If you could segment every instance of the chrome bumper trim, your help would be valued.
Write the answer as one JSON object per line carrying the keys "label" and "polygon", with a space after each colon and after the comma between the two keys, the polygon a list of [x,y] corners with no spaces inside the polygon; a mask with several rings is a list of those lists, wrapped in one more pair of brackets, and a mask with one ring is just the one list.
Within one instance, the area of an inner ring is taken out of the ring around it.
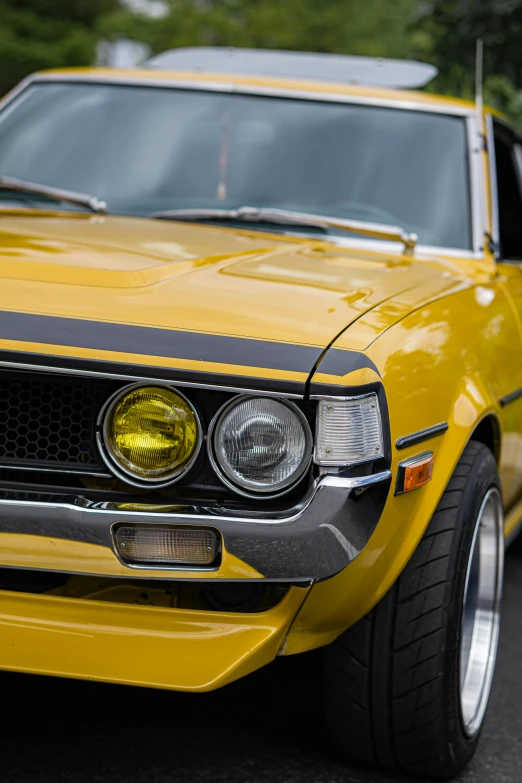
{"label": "chrome bumper trim", "polygon": [[[341,571],[358,555],[370,538],[381,516],[391,483],[390,470],[378,474],[354,478],[326,475],[319,478],[299,505],[287,511],[232,512],[225,507],[177,506],[166,512],[106,508],[108,504],[95,504],[79,499],[77,505],[24,500],[0,500],[0,533],[24,534],[63,539],[105,546],[116,554],[113,537],[113,527],[121,523],[198,525],[211,526],[222,533],[225,549],[263,574],[263,578],[275,581],[305,581],[326,579]],[[159,568],[156,564],[153,569],[171,572],[189,570],[182,567]],[[130,572],[138,570],[144,575],[150,568],[127,565]],[[212,572],[201,568],[206,580],[212,577]]]}

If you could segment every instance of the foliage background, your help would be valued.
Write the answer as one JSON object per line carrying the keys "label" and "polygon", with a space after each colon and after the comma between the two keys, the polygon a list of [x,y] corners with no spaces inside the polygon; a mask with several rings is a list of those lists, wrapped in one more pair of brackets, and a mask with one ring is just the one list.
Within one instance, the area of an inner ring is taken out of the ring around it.
{"label": "foliage background", "polygon": [[438,65],[441,74],[429,89],[470,98],[473,94],[474,50],[477,37],[484,37],[486,49],[486,76],[485,91],[488,102],[505,111],[522,127],[522,0],[164,0],[165,14],[155,17],[144,13],[146,0],[134,1],[131,8],[126,0],[0,0],[0,94],[12,87],[26,74],[41,68],[91,64],[95,61],[98,41],[126,38],[145,43],[155,52],[178,46],[199,45],[256,46],[262,47],[425,59]]}

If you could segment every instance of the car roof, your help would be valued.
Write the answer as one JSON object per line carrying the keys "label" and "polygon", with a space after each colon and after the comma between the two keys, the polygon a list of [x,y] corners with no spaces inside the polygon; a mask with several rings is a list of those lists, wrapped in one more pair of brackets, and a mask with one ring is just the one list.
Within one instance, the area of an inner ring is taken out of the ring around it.
{"label": "car roof", "polygon": [[349,101],[380,105],[390,105],[406,109],[417,109],[449,114],[470,115],[476,112],[475,104],[470,101],[420,91],[348,84],[332,81],[297,78],[246,75],[238,73],[196,73],[188,71],[160,70],[146,67],[127,69],[100,67],[77,67],[40,71],[30,77],[22,84],[32,81],[56,81],[97,82],[119,84],[131,84],[155,87],[178,87],[252,93],[297,97],[338,102]]}

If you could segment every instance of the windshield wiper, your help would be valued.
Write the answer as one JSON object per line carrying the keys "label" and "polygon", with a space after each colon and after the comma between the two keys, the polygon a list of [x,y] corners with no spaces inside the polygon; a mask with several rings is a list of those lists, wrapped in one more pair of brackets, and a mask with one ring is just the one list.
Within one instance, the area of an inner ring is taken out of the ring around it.
{"label": "windshield wiper", "polygon": [[104,213],[107,209],[107,203],[94,196],[56,188],[38,184],[6,176],[0,176],[0,190],[5,190],[29,194],[41,195],[55,201],[73,204],[83,206],[96,213]]}
{"label": "windshield wiper", "polygon": [[329,228],[336,228],[350,232],[378,239],[402,242],[404,246],[404,253],[409,255],[413,254],[418,238],[416,234],[410,233],[399,227],[318,215],[275,208],[263,208],[243,206],[236,209],[178,209],[155,212],[149,215],[150,218],[183,221],[229,221],[251,223],[269,223],[288,226],[296,225],[325,230]]}

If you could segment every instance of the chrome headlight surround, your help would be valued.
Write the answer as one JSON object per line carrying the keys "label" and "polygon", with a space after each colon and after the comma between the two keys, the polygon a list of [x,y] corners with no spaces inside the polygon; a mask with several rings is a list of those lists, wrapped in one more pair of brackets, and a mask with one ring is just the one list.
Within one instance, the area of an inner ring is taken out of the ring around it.
{"label": "chrome headlight surround", "polygon": [[[101,409],[97,419],[96,432],[96,440],[99,452],[103,461],[113,475],[129,485],[139,488],[160,489],[170,486],[180,480],[193,466],[200,453],[203,442],[203,427],[197,411],[192,402],[175,386],[167,383],[153,382],[140,382],[127,385],[118,390],[107,399]],[[187,463],[176,473],[167,477],[156,478],[139,477],[118,463],[113,456],[109,445],[108,432],[108,424],[112,412],[120,400],[130,392],[137,389],[151,387],[171,391],[178,395],[190,408],[195,418],[198,436],[194,451]]]}
{"label": "chrome headlight surround", "polygon": [[316,418],[316,428],[314,454],[314,463],[322,467],[343,468],[369,462],[384,458],[385,452],[382,417],[378,396],[374,391],[366,394],[347,397],[326,397],[318,398]]}
{"label": "chrome headlight surround", "polygon": [[[313,455],[313,436],[308,421],[303,413],[295,403],[281,397],[277,397],[245,394],[235,397],[223,405],[211,421],[208,432],[207,442],[209,459],[215,472],[226,486],[241,496],[256,499],[275,499],[285,495],[293,489],[305,475],[311,464]],[[296,471],[284,483],[280,483],[273,489],[269,487],[252,489],[235,481],[229,476],[221,465],[215,450],[215,440],[219,427],[228,413],[237,406],[247,401],[259,401],[266,400],[278,403],[290,409],[297,418],[303,429],[305,457]]]}

